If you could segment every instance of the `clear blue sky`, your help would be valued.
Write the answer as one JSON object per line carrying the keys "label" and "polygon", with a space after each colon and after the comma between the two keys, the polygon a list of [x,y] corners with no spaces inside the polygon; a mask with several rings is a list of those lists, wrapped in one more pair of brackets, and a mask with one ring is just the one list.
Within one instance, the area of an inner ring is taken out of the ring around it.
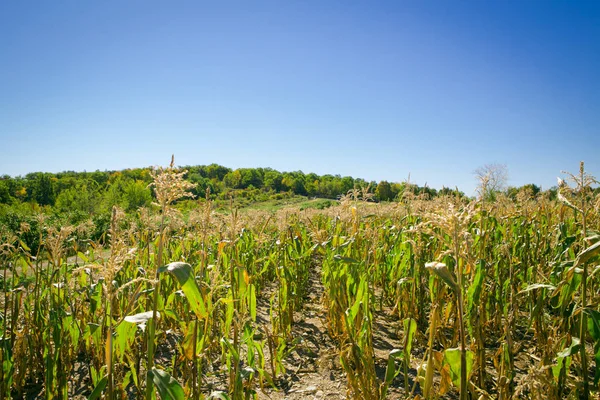
{"label": "clear blue sky", "polygon": [[600,176],[600,1],[238,1],[21,1],[0,2],[0,174],[21,175],[34,171],[105,170],[168,164],[173,152],[179,165],[217,163],[230,167],[272,167],[280,170],[340,174],[374,180],[403,181],[410,174],[412,182],[433,187],[456,186],[471,195],[475,186],[473,171],[484,163],[507,164],[512,185],[535,183],[550,188],[561,170],[577,171],[579,160],[586,160],[589,172]]}

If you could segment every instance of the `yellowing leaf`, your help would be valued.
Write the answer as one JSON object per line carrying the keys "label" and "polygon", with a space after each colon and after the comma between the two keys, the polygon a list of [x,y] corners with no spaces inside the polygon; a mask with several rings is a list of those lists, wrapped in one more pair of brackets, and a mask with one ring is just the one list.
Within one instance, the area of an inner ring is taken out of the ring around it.
{"label": "yellowing leaf", "polygon": [[444,263],[434,262],[425,263],[425,267],[433,272],[437,276],[441,279],[456,293],[459,289],[455,279],[452,274]]}
{"label": "yellowing leaf", "polygon": [[599,241],[590,246],[584,250],[578,255],[574,265],[574,267],[577,267],[585,263],[592,258],[597,255],[600,254],[600,241]]}
{"label": "yellowing leaf", "polygon": [[446,394],[450,389],[452,384],[452,380],[450,374],[450,369],[449,365],[445,365],[441,370],[440,373],[441,371],[440,387],[439,394],[442,395]]}
{"label": "yellowing leaf", "polygon": [[220,243],[219,241],[218,248],[218,253],[221,254],[224,248],[228,243],[228,241],[221,241]]}

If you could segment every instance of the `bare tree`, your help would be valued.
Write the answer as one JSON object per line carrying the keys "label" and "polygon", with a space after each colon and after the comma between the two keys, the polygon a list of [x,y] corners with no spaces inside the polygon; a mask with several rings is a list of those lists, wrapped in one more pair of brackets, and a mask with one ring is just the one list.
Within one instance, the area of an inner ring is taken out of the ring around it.
{"label": "bare tree", "polygon": [[478,181],[478,185],[477,189],[479,196],[485,199],[493,199],[496,193],[506,189],[508,178],[508,167],[504,164],[493,163],[491,164],[486,164],[476,169],[474,173]]}

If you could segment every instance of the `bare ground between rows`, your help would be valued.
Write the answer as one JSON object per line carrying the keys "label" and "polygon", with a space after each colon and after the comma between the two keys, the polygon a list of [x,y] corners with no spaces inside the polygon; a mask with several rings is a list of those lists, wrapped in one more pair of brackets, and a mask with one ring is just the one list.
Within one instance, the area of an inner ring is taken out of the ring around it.
{"label": "bare ground between rows", "polygon": [[[337,348],[327,332],[325,310],[323,306],[323,295],[324,289],[321,282],[320,271],[313,267],[309,281],[308,296],[301,311],[295,315],[295,322],[292,326],[292,335],[298,343],[285,360],[286,374],[277,381],[279,388],[275,389],[270,388],[259,394],[259,398],[266,399],[302,399],[313,397],[335,399],[345,399],[345,375],[339,366]],[[263,300],[258,305],[258,314],[263,323],[270,324],[269,306],[268,302]]]}
{"label": "bare ground between rows", "polygon": [[[285,359],[286,374],[277,380],[278,388],[265,388],[264,392],[259,392],[259,398],[276,400],[283,399],[348,399],[346,374],[340,364],[338,348],[328,333],[327,324],[327,311],[324,305],[324,288],[322,283],[320,265],[314,265],[310,273],[308,296],[301,311],[295,314],[295,321],[292,327],[292,335],[298,343],[292,352]],[[374,334],[373,341],[375,352],[377,374],[381,380],[384,376],[389,352],[402,345],[398,334],[399,323],[391,315],[391,310],[385,308],[377,317],[373,327]],[[270,324],[268,296],[263,296],[263,300],[259,301],[257,314],[261,324]],[[397,378],[390,388],[387,398],[392,399],[402,398],[404,391],[400,386],[400,378]],[[409,380],[412,386],[414,374]]]}

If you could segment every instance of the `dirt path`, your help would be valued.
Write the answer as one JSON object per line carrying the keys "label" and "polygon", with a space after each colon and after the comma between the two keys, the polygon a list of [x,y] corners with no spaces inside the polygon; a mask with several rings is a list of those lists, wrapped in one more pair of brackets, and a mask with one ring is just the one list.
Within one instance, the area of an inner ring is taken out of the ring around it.
{"label": "dirt path", "polygon": [[[259,394],[259,398],[277,400],[284,399],[299,400],[322,399],[347,399],[347,377],[340,364],[338,349],[328,333],[325,307],[323,303],[324,288],[321,279],[320,265],[316,264],[311,272],[309,294],[302,310],[296,315],[291,334],[300,341],[293,351],[285,360],[287,372],[279,381],[280,390],[269,389]],[[384,379],[388,356],[390,351],[401,347],[400,323],[388,306],[377,312],[373,326],[373,340],[377,373],[381,381]],[[389,388],[387,399],[404,398],[403,380],[398,376]],[[263,322],[268,322],[268,309],[262,313]],[[415,371],[411,370],[410,383],[412,387]]]}
{"label": "dirt path", "polygon": [[292,327],[292,337],[297,338],[299,342],[291,353],[284,361],[287,372],[279,381],[281,389],[277,390],[269,389],[264,393],[259,393],[259,398],[276,400],[281,399],[346,399],[346,381],[345,374],[341,368],[337,349],[327,332],[326,313],[323,303],[323,296],[324,288],[321,281],[320,267],[315,266],[311,272],[309,294],[302,310],[295,317],[295,322]]}

